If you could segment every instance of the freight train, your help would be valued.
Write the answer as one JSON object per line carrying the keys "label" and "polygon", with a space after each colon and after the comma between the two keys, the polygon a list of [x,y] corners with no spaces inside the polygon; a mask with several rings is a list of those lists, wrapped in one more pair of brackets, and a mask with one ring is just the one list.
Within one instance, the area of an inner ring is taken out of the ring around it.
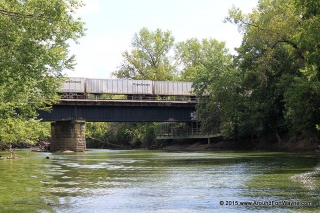
{"label": "freight train", "polygon": [[128,99],[152,99],[158,97],[164,99],[169,96],[178,96],[189,97],[190,99],[195,98],[195,94],[192,91],[192,82],[185,82],[163,81],[140,80],[124,79],[99,79],[87,78],[71,77],[62,84],[62,86],[59,91],[62,99],[73,99],[78,98],[76,99],[88,98],[89,93],[97,97],[103,94],[118,95],[126,95]]}

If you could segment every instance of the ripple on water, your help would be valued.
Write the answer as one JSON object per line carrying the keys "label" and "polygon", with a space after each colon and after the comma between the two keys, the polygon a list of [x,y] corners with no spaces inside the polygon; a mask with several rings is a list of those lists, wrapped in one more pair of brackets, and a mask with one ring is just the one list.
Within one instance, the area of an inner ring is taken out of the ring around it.
{"label": "ripple on water", "polygon": [[320,174],[320,166],[317,166],[314,171],[311,171],[300,174],[293,175],[290,179],[295,182],[297,182],[301,184],[301,186],[309,190],[313,191],[318,190],[319,187],[317,183],[317,178],[316,176]]}

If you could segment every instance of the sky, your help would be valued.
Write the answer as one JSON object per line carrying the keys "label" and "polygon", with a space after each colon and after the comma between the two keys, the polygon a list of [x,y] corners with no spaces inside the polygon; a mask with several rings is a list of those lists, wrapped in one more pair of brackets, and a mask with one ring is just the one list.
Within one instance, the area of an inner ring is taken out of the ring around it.
{"label": "sky", "polygon": [[242,36],[238,31],[237,26],[230,23],[224,23],[223,20],[228,14],[228,10],[234,6],[240,8],[243,12],[248,13],[258,4],[258,0],[151,0],[82,0],[86,5],[79,9],[76,15],[80,17],[85,23],[86,35],[78,40],[79,44],[70,41],[70,53],[76,56],[76,65],[73,71],[64,70],[64,73],[70,77],[101,78],[115,78],[110,75],[120,66],[122,59],[121,53],[129,49],[133,36],[145,27],[154,32],[158,28],[164,31],[170,30],[176,42],[181,42],[193,38],[201,40],[205,38],[210,38],[226,42],[226,47],[234,54],[234,48],[241,46]]}

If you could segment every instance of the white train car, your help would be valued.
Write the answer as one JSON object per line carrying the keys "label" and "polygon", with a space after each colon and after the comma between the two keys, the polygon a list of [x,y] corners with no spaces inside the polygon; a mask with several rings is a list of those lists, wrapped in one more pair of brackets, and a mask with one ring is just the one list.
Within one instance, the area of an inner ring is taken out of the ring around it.
{"label": "white train car", "polygon": [[112,94],[133,95],[152,95],[153,93],[153,82],[150,80],[141,80],[119,79],[93,79],[87,78],[86,81],[86,93],[91,94]]}
{"label": "white train car", "polygon": [[194,94],[192,92],[192,82],[182,82],[164,81],[154,81],[154,94],[160,96],[194,96]]}
{"label": "white train car", "polygon": [[85,78],[75,77],[69,77],[62,85],[60,90],[62,95],[62,98],[72,98],[75,96],[84,96],[85,92]]}

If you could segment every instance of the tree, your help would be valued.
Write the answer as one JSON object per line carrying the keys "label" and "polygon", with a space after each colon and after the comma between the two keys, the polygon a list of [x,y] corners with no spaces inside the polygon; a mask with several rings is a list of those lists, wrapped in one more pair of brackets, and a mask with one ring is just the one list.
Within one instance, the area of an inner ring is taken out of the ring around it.
{"label": "tree", "polygon": [[201,122],[201,131],[205,133],[213,131],[216,133],[221,133],[226,136],[230,136],[234,134],[235,126],[237,122],[237,115],[236,114],[238,105],[239,95],[237,92],[238,83],[239,79],[235,68],[233,67],[232,58],[225,46],[224,42],[214,41],[210,51],[210,58],[209,58],[196,67],[196,76],[194,77],[193,86],[198,97],[203,97],[197,105],[197,115]]}
{"label": "tree", "polygon": [[144,28],[140,30],[140,32],[135,34],[131,43],[132,47],[131,52],[127,51],[122,53],[123,61],[119,68],[112,74],[119,78],[143,79],[146,80],[172,80],[175,72],[175,69],[169,56],[169,52],[173,47],[174,42],[174,38],[169,30],[164,32],[162,30],[158,29],[154,32],[149,31],[147,28]]}
{"label": "tree", "polygon": [[[236,58],[237,67],[240,68],[243,78],[242,87],[251,93],[245,102],[247,106],[245,110],[249,109],[248,106],[256,106],[253,111],[249,110],[252,115],[256,115],[253,124],[256,128],[255,134],[263,135],[273,132],[277,137],[279,142],[281,142],[280,133],[284,133],[289,129],[299,130],[301,132],[308,131],[311,127],[315,130],[316,122],[311,117],[318,117],[314,109],[319,108],[318,101],[306,101],[314,98],[314,94],[318,94],[317,88],[319,75],[319,50],[318,46],[320,38],[316,30],[320,23],[318,17],[314,16],[314,11],[310,7],[310,3],[319,5],[318,1],[310,1],[298,0],[294,1],[286,0],[264,0],[259,2],[258,8],[250,14],[245,15],[239,9],[235,8],[229,11],[229,16],[226,20],[238,25],[239,29],[244,35],[242,44],[238,51],[239,55]],[[302,122],[297,122],[298,118]],[[307,125],[298,124],[303,123]],[[299,103],[300,107],[296,104]]]}
{"label": "tree", "polygon": [[284,95],[286,114],[285,112],[285,117],[289,128],[293,130],[297,133],[303,133],[307,131],[311,134],[315,132],[317,126],[319,125],[320,115],[319,109],[320,103],[319,97],[320,97],[320,81],[309,81],[303,78],[299,78],[295,79],[295,83],[291,85],[285,93]]}
{"label": "tree", "polygon": [[192,81],[196,74],[196,66],[203,64],[214,56],[215,52],[218,48],[222,50],[225,46],[225,42],[219,42],[214,39],[204,39],[200,42],[197,38],[193,38],[184,42],[180,42],[175,45],[175,56],[176,64],[179,68],[179,71],[181,76],[181,80],[186,81]]}
{"label": "tree", "polygon": [[18,1],[0,1],[0,8],[0,89],[0,141],[3,143],[12,143],[16,141],[25,141],[29,138],[36,139],[39,131],[43,131],[38,120],[35,119],[37,110],[43,110],[48,108],[57,98],[56,92],[62,82],[61,73],[62,69],[72,69],[74,62],[74,56],[69,56],[67,41],[71,39],[75,40],[84,35],[84,31],[83,24],[80,19],[75,20],[72,15],[81,4],[75,0],[28,0]]}

